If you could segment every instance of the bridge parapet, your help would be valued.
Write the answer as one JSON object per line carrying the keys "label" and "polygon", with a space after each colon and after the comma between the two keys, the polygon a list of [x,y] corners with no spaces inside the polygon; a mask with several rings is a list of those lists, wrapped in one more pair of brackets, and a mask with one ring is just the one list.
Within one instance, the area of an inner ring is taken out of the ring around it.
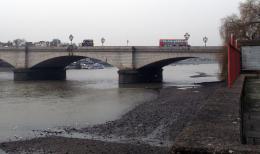
{"label": "bridge parapet", "polygon": [[[187,47],[168,47],[148,46],[96,46],[94,47],[78,47],[73,51],[86,52],[90,52],[88,51],[94,52],[92,51],[101,52],[119,52],[130,51],[132,52],[133,50],[143,52],[143,51],[148,52],[222,52],[223,50],[227,50],[227,48],[223,46],[211,46],[205,47],[197,46],[193,46],[189,48]],[[28,49],[32,52],[45,52],[43,51],[49,52],[47,51],[60,52],[67,51],[67,47],[28,47]],[[25,51],[25,47],[0,47],[0,52],[9,51]]]}
{"label": "bridge parapet", "polygon": [[81,52],[85,52],[89,51],[96,52],[132,52],[133,50],[133,48],[129,46],[113,46],[105,47],[99,46],[97,47],[80,47],[77,49],[76,50],[76,51]]}
{"label": "bridge parapet", "polygon": [[[132,51],[132,47],[128,46],[107,46],[105,47],[101,46],[98,46],[94,47],[78,47],[72,50],[75,52],[115,52]],[[28,47],[29,51],[34,52],[48,52],[52,51],[53,52],[62,52],[67,51],[68,47]],[[0,51],[6,49],[10,50],[17,51],[17,49],[21,50],[25,50],[25,48],[0,48]]]}

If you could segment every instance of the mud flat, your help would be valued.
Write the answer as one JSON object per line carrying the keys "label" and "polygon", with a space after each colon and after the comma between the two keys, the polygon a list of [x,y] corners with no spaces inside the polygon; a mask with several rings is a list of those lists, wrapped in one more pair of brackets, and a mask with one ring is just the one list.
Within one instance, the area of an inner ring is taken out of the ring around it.
{"label": "mud flat", "polygon": [[[176,138],[185,128],[191,124],[198,113],[208,102],[206,100],[211,97],[217,97],[213,95],[215,91],[224,87],[225,87],[225,83],[220,82],[216,83],[206,83],[196,87],[190,87],[186,89],[180,89],[176,87],[170,87],[159,90],[159,97],[155,100],[140,104],[117,120],[108,122],[104,124],[95,125],[90,127],[78,129],[74,128],[64,128],[64,133],[60,136],[67,136],[72,135],[69,138],[53,136],[49,136],[41,138],[36,138],[31,140],[1,143],[0,148],[9,153],[79,153],[91,153],[95,154],[104,153],[118,153],[122,154],[127,153],[143,154],[147,153],[151,154],[156,153],[162,154],[167,153],[171,150]],[[81,134],[80,139],[76,139],[74,134]]]}

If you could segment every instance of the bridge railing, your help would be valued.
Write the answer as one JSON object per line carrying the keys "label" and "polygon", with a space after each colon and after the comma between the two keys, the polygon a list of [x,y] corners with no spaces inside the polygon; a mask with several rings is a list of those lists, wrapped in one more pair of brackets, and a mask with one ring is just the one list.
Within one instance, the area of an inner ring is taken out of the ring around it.
{"label": "bridge railing", "polygon": [[233,83],[237,79],[240,74],[241,68],[241,52],[238,46],[237,40],[236,40],[234,35],[231,35],[228,44],[228,87],[231,88]]}

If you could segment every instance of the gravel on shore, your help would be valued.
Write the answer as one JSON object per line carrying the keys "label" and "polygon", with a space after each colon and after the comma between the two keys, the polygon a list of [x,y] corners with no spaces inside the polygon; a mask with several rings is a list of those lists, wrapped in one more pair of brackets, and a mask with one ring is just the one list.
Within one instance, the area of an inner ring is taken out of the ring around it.
{"label": "gravel on shore", "polygon": [[167,143],[172,143],[180,131],[192,120],[194,116],[206,102],[205,101],[212,93],[218,87],[223,86],[223,83],[213,83],[209,84],[204,84],[200,87],[193,87],[183,90],[181,90],[175,87],[171,87],[165,88],[160,91],[159,97],[155,100],[143,103],[127,113],[117,120],[108,122],[104,124],[97,125],[90,127],[79,129],[67,129],[67,132],[77,132],[84,133],[93,134],[107,138],[115,138],[115,136],[125,139],[126,138],[136,140],[141,142],[145,140],[150,144],[154,143],[158,146],[172,146]]}
{"label": "gravel on shore", "polygon": [[38,138],[30,140],[24,141],[18,141],[10,143],[2,143],[0,147],[9,154],[18,154],[22,153],[29,154],[34,154],[38,153],[43,154],[80,154],[108,154],[106,153],[113,154],[150,154],[161,154],[168,153],[169,149],[160,147],[153,147],[149,145],[145,144],[136,145],[130,144],[113,143],[100,141],[91,140],[83,139],[68,138],[60,137],[47,137],[45,138]]}
{"label": "gravel on shore", "polygon": [[[176,87],[169,87],[161,89],[159,96],[156,100],[150,101],[139,105],[131,111],[130,111],[117,120],[108,122],[104,124],[95,125],[90,127],[78,129],[74,128],[66,128],[65,130],[68,134],[75,133],[90,134],[96,136],[100,136],[105,140],[101,141],[86,139],[78,139],[59,137],[52,137],[38,138],[26,141],[8,142],[0,144],[0,148],[9,153],[31,152],[42,153],[47,152],[42,150],[46,149],[51,151],[51,153],[91,153],[95,154],[104,153],[118,153],[122,154],[127,153],[161,153],[159,154],[167,153],[170,149],[176,137],[192,120],[197,113],[207,102],[205,101],[208,97],[212,97],[213,92],[220,87],[224,86],[226,84],[217,82],[218,83],[208,83],[198,87],[181,90]],[[118,142],[109,142],[109,138],[117,138]],[[124,142],[119,141],[123,138]]]}

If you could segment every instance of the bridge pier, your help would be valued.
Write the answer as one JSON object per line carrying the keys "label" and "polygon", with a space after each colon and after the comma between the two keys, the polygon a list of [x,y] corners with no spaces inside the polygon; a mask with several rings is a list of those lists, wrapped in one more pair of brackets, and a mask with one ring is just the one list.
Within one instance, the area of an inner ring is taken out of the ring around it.
{"label": "bridge pier", "polygon": [[126,84],[143,83],[157,82],[162,82],[163,78],[162,71],[164,70],[161,68],[148,68],[150,69],[138,70],[120,70],[118,71],[119,77],[119,84]]}
{"label": "bridge pier", "polygon": [[66,70],[62,69],[17,69],[15,70],[14,71],[14,80],[17,81],[35,80],[65,80],[66,78]]}

